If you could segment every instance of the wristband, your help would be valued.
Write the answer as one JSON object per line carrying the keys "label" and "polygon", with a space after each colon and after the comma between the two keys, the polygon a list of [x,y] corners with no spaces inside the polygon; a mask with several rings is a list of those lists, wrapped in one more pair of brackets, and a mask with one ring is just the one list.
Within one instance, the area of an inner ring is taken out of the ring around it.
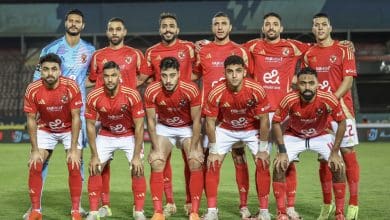
{"label": "wristband", "polygon": [[259,144],[258,151],[260,152],[264,152],[268,151],[268,141],[260,141]]}
{"label": "wristband", "polygon": [[278,145],[279,153],[286,153],[286,149],[284,144],[280,144]]}
{"label": "wristband", "polygon": [[218,153],[216,146],[216,143],[208,143],[209,154],[210,153],[215,154],[219,154]]}

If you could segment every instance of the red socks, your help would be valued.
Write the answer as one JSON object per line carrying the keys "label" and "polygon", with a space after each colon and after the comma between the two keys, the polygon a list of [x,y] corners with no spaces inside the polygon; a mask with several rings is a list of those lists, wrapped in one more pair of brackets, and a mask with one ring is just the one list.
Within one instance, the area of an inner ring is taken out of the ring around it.
{"label": "red socks", "polygon": [[190,171],[187,159],[187,157],[184,150],[182,150],[182,157],[184,161],[184,175],[185,179],[186,195],[186,203],[191,203],[190,183],[191,172],[192,171]]}
{"label": "red socks", "polygon": [[42,182],[42,167],[43,167],[42,163],[37,162],[36,165],[36,170],[32,164],[29,170],[29,178],[28,182],[29,188],[29,193],[32,206],[32,210],[41,208],[41,202]]}
{"label": "red socks", "polygon": [[323,196],[323,203],[326,204],[331,204],[332,200],[332,174],[327,162],[322,162],[321,160],[320,164],[319,173],[322,190]]}
{"label": "red socks", "polygon": [[336,215],[342,213],[343,215],[344,211],[345,193],[345,191],[346,183],[333,183],[333,188],[335,196],[336,214]]}
{"label": "red socks", "polygon": [[169,154],[163,172],[164,177],[163,178],[164,183],[163,183],[166,200],[167,203],[174,203],[173,195],[172,176],[172,170],[170,162],[171,154]]}
{"label": "red socks", "polygon": [[190,186],[191,200],[192,205],[191,208],[191,212],[198,213],[201,199],[202,194],[204,185],[203,172],[203,170],[196,170],[198,171],[193,171],[191,172],[190,181],[189,188]]}
{"label": "red socks", "polygon": [[350,152],[352,153],[347,153],[343,154],[343,158],[346,166],[346,173],[349,189],[350,198],[349,199],[349,204],[357,206],[358,204],[358,194],[359,182],[360,176],[359,178],[360,170],[359,165],[357,161],[356,154],[356,152]]}
{"label": "red socks", "polygon": [[249,186],[249,179],[248,168],[246,163],[242,163],[240,164],[235,164],[236,176],[236,181],[240,197],[240,208],[245,207],[247,206],[247,202]]}
{"label": "red socks", "polygon": [[287,207],[294,207],[295,205],[296,192],[297,184],[296,168],[294,163],[290,163],[290,164],[286,172],[286,185],[287,203]]}
{"label": "red socks", "polygon": [[102,176],[100,175],[95,175],[93,176],[89,176],[88,183],[88,191],[89,199],[90,211],[98,211],[100,199],[102,184]]}
{"label": "red socks", "polygon": [[206,172],[205,186],[206,190],[207,202],[208,208],[216,208],[217,206],[217,195],[219,182],[220,172],[221,165],[220,165],[217,160],[214,164],[214,168],[212,167],[208,168]]}
{"label": "red socks", "polygon": [[144,176],[140,176],[142,177],[132,177],[132,187],[133,195],[134,199],[135,211],[142,211],[144,206],[146,189],[146,181]]}
{"label": "red socks", "polygon": [[72,204],[72,210],[79,210],[81,193],[82,189],[82,179],[81,172],[79,167],[74,166],[73,170],[72,168],[72,164],[70,163],[68,163],[69,178],[68,179],[70,192]]}
{"label": "red socks", "polygon": [[110,162],[108,162],[104,168],[101,174],[102,180],[102,184],[101,195],[102,205],[106,205],[110,206]]}
{"label": "red socks", "polygon": [[256,164],[256,186],[258,198],[260,206],[260,209],[268,209],[268,205],[270,188],[271,180],[269,168],[268,166],[264,168],[261,161],[259,159]]}
{"label": "red socks", "polygon": [[278,213],[286,214],[286,183],[284,182],[273,182],[273,187],[274,195],[276,200]]}
{"label": "red socks", "polygon": [[164,176],[163,172],[157,172],[153,171],[151,172],[150,181],[150,189],[155,213],[163,213],[162,199],[163,195],[164,187]]}

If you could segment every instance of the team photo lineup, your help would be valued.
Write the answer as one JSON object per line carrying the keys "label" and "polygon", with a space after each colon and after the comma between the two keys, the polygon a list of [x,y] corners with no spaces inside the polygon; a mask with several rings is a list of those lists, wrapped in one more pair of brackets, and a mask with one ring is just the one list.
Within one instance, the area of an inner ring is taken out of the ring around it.
{"label": "team photo lineup", "polygon": [[[209,20],[214,39],[191,42],[179,38],[180,22],[174,13],[163,12],[153,21],[159,24],[160,41],[145,51],[125,45],[126,25],[122,18],[114,17],[105,23],[108,46],[99,50],[80,36],[86,24],[83,12],[77,9],[70,9],[65,16],[65,34],[42,49],[37,67],[25,92],[24,106],[31,143],[28,173],[28,192],[31,204],[22,218],[26,220],[40,220],[46,217],[41,202],[50,159],[57,144],[62,143],[66,153],[70,199],[70,219],[75,220],[98,220],[115,215],[110,204],[110,164],[114,158],[114,151],[124,151],[130,169],[133,204],[131,218],[137,220],[163,220],[175,215],[179,207],[184,207],[187,220],[218,220],[225,210],[218,208],[218,190],[223,162],[230,152],[235,170],[238,203],[236,207],[237,218],[245,220],[296,220],[303,219],[295,207],[300,201],[296,199],[298,173],[296,167],[302,152],[311,150],[318,154],[319,176],[322,201],[316,219],[358,220],[360,170],[355,149],[358,141],[351,88],[357,75],[353,42],[342,39],[332,39],[331,19],[325,12],[312,16],[312,31],[316,42],[307,43],[280,37],[283,30],[282,14],[267,12],[258,24],[260,37],[241,44],[234,42],[228,37],[232,30],[231,19],[225,12],[218,12]],[[177,167],[185,174],[185,204],[176,204],[173,195],[171,157],[174,148],[179,149],[185,167]],[[253,213],[248,209],[249,174],[250,153],[255,167],[254,184],[256,188],[257,212]],[[146,198],[150,193],[153,215],[148,217],[144,210]],[[80,206],[83,187],[88,193],[89,208]],[[269,212],[270,196],[274,196],[276,213]],[[150,152],[144,152],[144,136],[149,136]],[[277,153],[271,157],[272,147]],[[150,176],[145,175],[145,171],[150,169]],[[206,212],[199,211],[204,205]],[[86,158],[84,150],[90,152]],[[206,203],[201,202],[204,194]]]}

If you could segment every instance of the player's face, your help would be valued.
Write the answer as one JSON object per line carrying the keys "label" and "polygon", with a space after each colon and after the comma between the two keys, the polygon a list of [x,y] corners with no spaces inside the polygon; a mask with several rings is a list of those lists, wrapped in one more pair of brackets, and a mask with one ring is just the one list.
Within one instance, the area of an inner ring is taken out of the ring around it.
{"label": "player's face", "polygon": [[243,79],[246,75],[246,70],[242,65],[238,64],[231,64],[233,65],[228,65],[225,69],[225,77],[227,81],[228,85],[229,88],[233,91],[239,91],[241,88]]}
{"label": "player's face", "polygon": [[330,34],[332,30],[332,27],[328,19],[324,17],[321,17],[313,19],[313,24],[312,31],[318,41],[322,41],[327,39],[330,38]]}
{"label": "player's face", "polygon": [[212,21],[212,31],[216,39],[220,41],[224,40],[228,38],[232,28],[232,26],[230,23],[230,22],[229,18],[225,17],[214,17]]}
{"label": "player's face", "polygon": [[105,69],[103,72],[103,79],[105,87],[110,91],[114,91],[117,88],[120,81],[120,71],[115,68],[110,68],[112,69]]}
{"label": "player's face", "polygon": [[270,16],[265,19],[263,24],[262,31],[264,34],[266,39],[269,40],[275,40],[280,38],[280,34],[283,30],[283,28],[280,21],[277,17],[271,16]]}
{"label": "player's face", "polygon": [[114,21],[108,23],[106,34],[109,41],[111,45],[117,45],[122,44],[127,33],[127,31],[122,22]]}
{"label": "player's face", "polygon": [[174,41],[177,37],[179,33],[179,28],[178,28],[176,20],[172,18],[166,18],[161,20],[159,32],[161,37],[164,42],[169,44],[170,43]]}
{"label": "player's face", "polygon": [[298,77],[298,86],[300,93],[302,99],[307,102],[310,102],[313,98],[315,96],[318,85],[318,81],[316,77],[316,76],[308,74],[303,74]]}
{"label": "player's face", "polygon": [[170,91],[174,91],[177,86],[180,74],[179,75],[179,71],[173,68],[167,68],[169,69],[161,70],[161,79],[165,90]]}
{"label": "player's face", "polygon": [[55,62],[43,62],[41,66],[41,80],[42,78],[44,82],[49,88],[53,88],[56,84],[61,73],[61,70],[59,64]]}
{"label": "player's face", "polygon": [[76,36],[79,35],[84,28],[83,18],[79,15],[75,14],[69,14],[67,19],[65,22],[65,28],[67,33],[72,36]]}

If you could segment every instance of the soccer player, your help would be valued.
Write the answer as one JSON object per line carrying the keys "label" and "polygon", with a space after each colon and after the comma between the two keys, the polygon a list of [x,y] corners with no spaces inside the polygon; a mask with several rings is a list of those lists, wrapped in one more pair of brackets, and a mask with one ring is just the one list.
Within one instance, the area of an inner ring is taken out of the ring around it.
{"label": "soccer player", "polygon": [[[162,208],[162,201],[164,176],[163,172],[167,159],[171,153],[172,149],[175,145],[185,151],[186,158],[191,173],[189,185],[192,206],[189,220],[200,220],[198,213],[204,183],[202,166],[203,162],[203,151],[199,141],[200,137],[201,94],[195,83],[183,81],[180,77],[180,65],[178,60],[173,57],[166,57],[161,60],[160,68],[161,70],[161,80],[151,83],[146,89],[144,98],[147,116],[147,121],[149,133],[152,143],[153,148],[149,156],[149,160],[151,167],[150,187],[154,208],[154,214],[151,220],[158,220],[165,219]],[[158,117],[155,115],[158,111]]]}
{"label": "soccer player", "polygon": [[[109,20],[107,26],[106,35],[109,41],[109,46],[96,51],[93,55],[90,65],[90,73],[88,78],[93,84],[94,82],[96,88],[103,86],[103,65],[109,61],[113,61],[120,66],[122,85],[134,89],[137,87],[137,76],[139,73],[144,57],[140,50],[124,45],[124,39],[128,33],[124,22],[121,18],[115,17]],[[103,184],[101,192],[102,194],[102,207],[99,209],[100,217],[111,216],[112,212],[110,206],[110,161],[108,161],[101,173]]]}
{"label": "soccer player", "polygon": [[[160,80],[160,73],[161,75],[160,64],[161,60],[166,57],[174,57],[180,62],[180,79],[189,82],[191,81],[193,73],[193,66],[195,62],[195,55],[194,46],[192,42],[182,40],[178,38],[179,30],[178,23],[176,15],[165,12],[160,14],[159,25],[159,31],[161,38],[161,42],[154,45],[146,50],[145,57],[145,61],[142,66],[141,70],[141,74],[139,78],[139,84],[143,83],[148,78],[154,78],[154,80]],[[164,171],[164,190],[167,204],[164,208],[164,213],[167,217],[175,213],[176,213],[176,207],[173,196],[172,181],[172,171],[170,163],[170,157],[168,157]],[[186,163],[184,171],[186,190],[186,203],[184,207],[186,214],[190,214],[191,198],[188,187],[189,185],[190,171]],[[182,155],[185,162],[187,157],[182,149]]]}
{"label": "soccer player", "polygon": [[[263,178],[261,169],[267,164],[269,164],[269,154],[267,144],[269,125],[268,112],[269,106],[264,89],[257,83],[251,79],[245,78],[246,74],[246,65],[241,56],[233,55],[226,58],[224,62],[225,74],[226,80],[222,80],[210,91],[207,102],[203,111],[206,116],[206,131],[209,141],[209,155],[207,159],[207,169],[205,182],[208,210],[205,216],[205,220],[218,220],[217,197],[217,193],[221,166],[225,156],[237,142],[243,142],[249,147],[256,165],[256,186],[259,187],[259,179]],[[258,201],[262,200],[258,193]]]}
{"label": "soccer player", "polygon": [[[245,68],[249,68],[251,64],[248,55],[248,53],[244,48],[230,40],[229,35],[232,29],[232,26],[229,18],[227,14],[219,11],[212,19],[212,31],[214,35],[214,40],[201,48],[198,53],[196,65],[194,70],[197,76],[201,78],[202,88],[202,101],[204,104],[207,100],[208,95],[212,88],[220,81],[225,79],[224,68],[223,63],[227,57],[234,54],[242,57],[245,64]],[[232,150],[232,155],[235,166],[236,174],[236,180],[240,198],[240,213],[243,219],[252,216],[247,207],[247,201],[249,186],[249,177],[244,148],[243,144],[237,143]],[[204,142],[204,147],[207,147],[207,139]]]}
{"label": "soccer player", "polygon": [[[85,21],[83,13],[77,9],[71,9],[65,16],[65,35],[62,37],[52,42],[42,49],[40,56],[41,58],[49,53],[55,53],[62,59],[61,68],[61,72],[63,76],[70,78],[76,81],[81,92],[83,103],[85,103],[86,95],[86,89],[88,70],[92,55],[95,49],[91,44],[81,39],[81,33],[85,26]],[[81,135],[82,141],[81,145],[84,149],[87,145],[87,138],[85,121],[84,116],[85,105],[83,105],[81,109],[82,131]],[[44,162],[42,171],[43,177],[44,182],[48,171],[49,158]],[[33,80],[39,80],[41,76],[40,68],[38,64],[37,69],[34,73]],[[83,179],[84,179],[83,170],[83,158],[81,161],[81,170]],[[85,211],[80,207],[81,212],[84,216]],[[24,216],[24,218],[27,216],[30,210],[28,210]]]}
{"label": "soccer player", "polygon": [[[272,124],[273,130],[279,151],[274,161],[273,188],[277,204],[278,213],[277,220],[286,220],[290,219],[286,213],[286,191],[285,176],[288,165],[300,153],[310,149],[320,154],[327,160],[327,164],[331,167],[333,178],[333,185],[336,201],[336,220],[344,219],[345,181],[345,173],[343,161],[340,155],[340,146],[346,126],[345,117],[341,105],[334,95],[322,91],[317,88],[319,87],[316,70],[308,68],[304,68],[297,74],[298,80],[297,84],[298,90],[288,94],[283,98],[272,119]],[[327,132],[328,124],[328,118],[331,116],[338,125],[335,137]],[[281,123],[288,117],[290,118],[283,137]]]}
{"label": "soccer player", "polygon": [[62,142],[66,151],[67,157],[66,157],[69,174],[69,186],[72,205],[71,212],[72,220],[81,220],[82,218],[79,212],[79,207],[82,188],[82,178],[80,170],[81,150],[81,139],[79,139],[80,128],[81,124],[80,119],[80,109],[83,105],[80,90],[75,81],[71,79],[61,76],[61,58],[54,53],[50,53],[41,57],[39,62],[40,66],[41,79],[33,82],[29,84],[26,90],[24,101],[24,110],[27,115],[27,127],[31,140],[31,150],[29,164],[29,177],[28,184],[32,208],[25,218],[31,220],[42,220],[41,207],[41,196],[43,185],[42,169],[45,162],[50,156],[58,142]]}
{"label": "soccer player", "polygon": [[[314,16],[312,31],[316,38],[317,44],[310,49],[304,56],[305,64],[310,67],[316,70],[318,74],[319,86],[321,90],[334,94],[339,100],[343,110],[347,118],[346,120],[347,128],[341,146],[341,151],[346,167],[346,173],[349,189],[349,204],[346,219],[358,219],[358,204],[359,172],[359,166],[354,149],[354,146],[358,144],[358,140],[351,92],[351,88],[353,83],[353,78],[356,77],[356,66],[353,51],[347,47],[339,45],[338,41],[332,39],[331,35],[332,29],[329,18],[326,14],[321,13]],[[324,205],[318,220],[327,219],[333,208],[332,201],[331,187],[330,187],[332,179],[328,168],[323,161],[320,165],[320,174],[323,193],[323,199]],[[337,128],[337,124],[332,122],[333,131]]]}
{"label": "soccer player", "polygon": [[[101,195],[102,183],[102,179],[101,172],[108,161],[112,158],[115,151],[120,150],[124,151],[131,167],[133,197],[134,201],[133,217],[137,220],[146,220],[143,211],[146,189],[146,183],[144,175],[144,169],[142,160],[143,154],[144,111],[142,101],[139,93],[135,90],[124,86],[120,83],[121,75],[119,65],[112,61],[109,61],[103,65],[103,80],[104,86],[96,88],[90,92],[87,98],[87,110],[86,114],[89,143],[91,150],[91,159],[89,168],[90,174],[88,185],[90,211],[87,219],[90,220],[100,219],[98,208]],[[101,129],[96,137],[95,123],[98,118],[101,122]]]}

